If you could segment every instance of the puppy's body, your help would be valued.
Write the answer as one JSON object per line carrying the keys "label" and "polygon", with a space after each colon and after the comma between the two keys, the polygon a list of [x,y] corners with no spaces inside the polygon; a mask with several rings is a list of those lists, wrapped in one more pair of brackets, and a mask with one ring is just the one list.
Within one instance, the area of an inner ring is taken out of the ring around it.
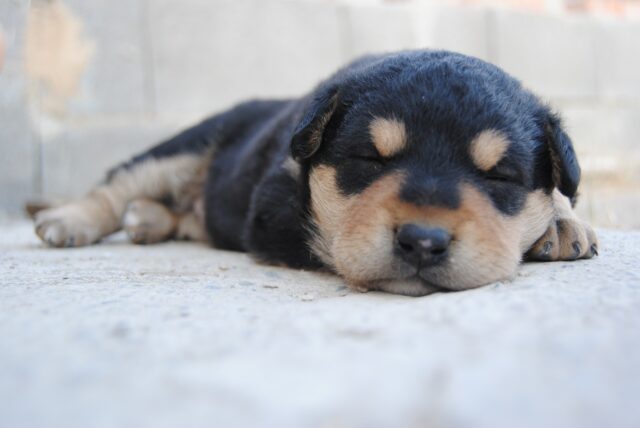
{"label": "puppy's body", "polygon": [[42,213],[37,220],[37,233],[53,246],[86,245],[124,226],[135,242],[155,242],[173,237],[210,240],[218,248],[250,252],[264,261],[296,267],[333,269],[358,289],[380,289],[412,295],[424,294],[436,287],[468,289],[512,275],[525,252],[535,259],[574,259],[595,254],[595,235],[566,209],[561,194],[574,198],[580,174],[571,143],[553,114],[515,80],[497,68],[482,61],[450,52],[418,51],[360,59],[340,71],[303,99],[247,102],[211,118],[111,171],[106,182],[81,201]]}

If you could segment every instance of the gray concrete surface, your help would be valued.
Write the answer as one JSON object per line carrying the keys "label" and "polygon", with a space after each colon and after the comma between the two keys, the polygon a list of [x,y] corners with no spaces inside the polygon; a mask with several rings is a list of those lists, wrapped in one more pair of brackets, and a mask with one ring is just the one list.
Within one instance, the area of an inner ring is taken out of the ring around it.
{"label": "gray concrete surface", "polygon": [[185,427],[472,427],[623,428],[640,427],[640,232],[601,231],[601,256],[591,261],[523,265],[516,279],[471,291],[410,298],[377,293],[361,294],[349,292],[337,277],[254,264],[246,255],[213,250],[184,242],[145,247],[128,246],[119,235],[96,247],[66,250],[45,249],[37,240],[26,221],[4,221],[0,226],[0,428]]}

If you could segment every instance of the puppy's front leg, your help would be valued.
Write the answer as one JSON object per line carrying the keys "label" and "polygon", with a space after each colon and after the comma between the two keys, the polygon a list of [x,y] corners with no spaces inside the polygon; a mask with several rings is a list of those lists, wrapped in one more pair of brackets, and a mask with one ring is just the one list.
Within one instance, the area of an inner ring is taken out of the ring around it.
{"label": "puppy's front leg", "polygon": [[588,259],[598,254],[598,241],[595,233],[589,225],[578,218],[568,198],[555,189],[552,195],[555,214],[553,221],[543,236],[536,241],[524,257],[529,260],[546,261],[567,261],[579,259]]}

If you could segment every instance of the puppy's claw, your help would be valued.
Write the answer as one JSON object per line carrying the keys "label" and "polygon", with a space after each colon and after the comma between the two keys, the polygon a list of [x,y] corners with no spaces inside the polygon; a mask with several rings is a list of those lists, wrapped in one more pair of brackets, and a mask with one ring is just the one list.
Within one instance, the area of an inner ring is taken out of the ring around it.
{"label": "puppy's claw", "polygon": [[576,259],[581,256],[582,250],[580,243],[578,241],[574,241],[572,244],[572,249],[573,247],[574,253],[573,258]]}

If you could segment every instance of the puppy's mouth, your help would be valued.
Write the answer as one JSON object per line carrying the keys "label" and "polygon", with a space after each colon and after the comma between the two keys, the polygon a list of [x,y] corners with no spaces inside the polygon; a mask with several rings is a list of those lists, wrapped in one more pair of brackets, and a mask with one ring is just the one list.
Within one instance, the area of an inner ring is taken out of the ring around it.
{"label": "puppy's mouth", "polygon": [[424,268],[417,272],[414,278],[420,281],[423,286],[428,289],[434,289],[438,291],[452,291],[452,288],[450,288],[445,285],[440,284],[436,282],[433,278],[433,274],[432,269]]}
{"label": "puppy's mouth", "polygon": [[401,276],[407,281],[419,282],[425,289],[436,289],[439,291],[450,291],[455,289],[455,287],[451,287],[446,284],[446,281],[442,281],[442,277],[447,277],[446,272],[447,270],[446,263],[441,263],[434,266],[414,266],[401,259],[395,259],[400,261],[398,265],[397,265],[402,272]]}

